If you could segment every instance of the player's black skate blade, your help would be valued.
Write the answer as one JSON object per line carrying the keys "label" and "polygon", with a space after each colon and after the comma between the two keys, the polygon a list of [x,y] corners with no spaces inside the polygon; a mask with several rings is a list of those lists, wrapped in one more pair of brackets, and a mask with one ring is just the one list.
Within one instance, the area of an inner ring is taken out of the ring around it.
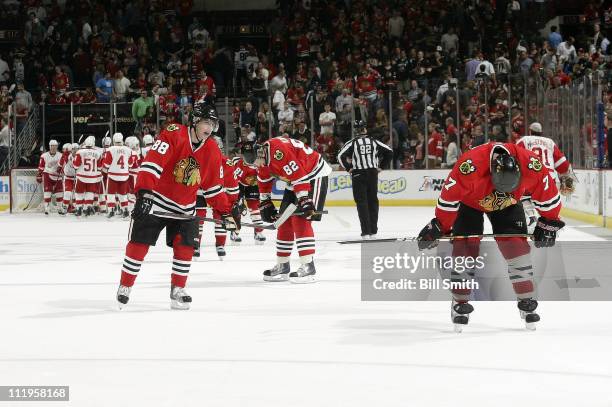
{"label": "player's black skate blade", "polygon": [[519,308],[521,317],[525,323],[525,328],[528,330],[536,330],[536,323],[540,321],[540,316],[534,312],[538,306],[538,301],[531,299],[522,299],[518,301],[517,306]]}
{"label": "player's black skate blade", "polygon": [[472,305],[466,302],[458,303],[453,300],[451,307],[451,319],[453,323],[454,328],[454,332],[461,333],[463,329],[469,322],[469,315],[474,309]]}
{"label": "player's black skate blade", "polygon": [[220,261],[222,261],[225,259],[226,253],[225,248],[221,246],[217,247],[216,246],[216,251]]}
{"label": "player's black skate blade", "polygon": [[120,285],[117,292],[117,297],[116,297],[118,304],[118,306],[120,310],[124,308],[127,304],[129,301],[129,296],[131,291],[131,287]]}

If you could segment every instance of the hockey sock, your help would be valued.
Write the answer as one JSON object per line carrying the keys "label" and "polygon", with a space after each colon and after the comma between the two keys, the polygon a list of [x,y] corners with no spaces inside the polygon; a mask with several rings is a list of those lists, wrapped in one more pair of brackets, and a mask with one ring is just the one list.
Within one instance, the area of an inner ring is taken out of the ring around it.
{"label": "hockey sock", "polygon": [[315,251],[315,242],[313,229],[310,221],[299,216],[293,216],[291,220],[296,238],[296,243],[301,263],[304,264],[311,262]]}
{"label": "hockey sock", "polygon": [[127,195],[118,195],[118,198],[121,208],[127,208],[128,204],[128,200]]}
{"label": "hockey sock", "polygon": [[44,196],[44,200],[45,206],[48,206],[51,201],[51,199],[52,193],[50,192],[45,191],[43,195]]}
{"label": "hockey sock", "polygon": [[283,263],[288,262],[292,251],[293,246],[294,238],[293,228],[291,220],[285,222],[278,228],[277,233],[276,246],[278,263]]}
{"label": "hockey sock", "polygon": [[129,242],[127,245],[122,270],[120,284],[129,287],[133,286],[144,259],[149,249],[149,246],[141,243]]}
{"label": "hockey sock", "polygon": [[[203,233],[204,225],[204,221],[200,219],[199,224],[199,230],[198,241],[200,246],[201,246]],[[196,212],[196,216],[201,217],[205,217],[206,215],[206,209],[197,209]]]}
{"label": "hockey sock", "polygon": [[173,259],[171,279],[172,286],[185,287],[189,271],[194,250],[193,246],[186,246],[181,244],[182,240],[180,235],[176,235],[173,241],[173,252],[174,254]]}
{"label": "hockey sock", "polygon": [[[248,209],[249,207],[250,217],[251,219],[254,224],[258,225],[262,224],[261,218],[260,211],[258,206],[259,202],[255,200],[246,200]],[[260,228],[256,228],[254,229],[255,233],[259,233],[263,231],[264,230]]]}
{"label": "hockey sock", "polygon": [[[452,257],[470,257],[474,258],[478,257],[479,252],[480,240],[479,238],[470,238],[466,239],[458,239],[453,241]],[[460,303],[469,301],[471,290],[470,288],[454,288],[451,290],[454,300]],[[466,270],[462,272],[458,272],[453,269],[451,272],[451,283],[459,283],[474,277],[474,270]],[[465,287],[469,285],[461,285]]]}
{"label": "hockey sock", "polygon": [[[217,224],[215,224],[214,232],[215,234],[215,244],[217,247],[221,246],[225,246],[226,240],[226,231],[221,225]],[[220,221],[221,217],[220,214],[215,211],[213,211],[213,218],[215,219],[219,219]]]}
{"label": "hockey sock", "polygon": [[529,245],[524,237],[513,237],[509,238],[497,238],[498,246],[508,265],[508,275],[518,299],[527,298],[532,298],[534,294],[533,271]]}

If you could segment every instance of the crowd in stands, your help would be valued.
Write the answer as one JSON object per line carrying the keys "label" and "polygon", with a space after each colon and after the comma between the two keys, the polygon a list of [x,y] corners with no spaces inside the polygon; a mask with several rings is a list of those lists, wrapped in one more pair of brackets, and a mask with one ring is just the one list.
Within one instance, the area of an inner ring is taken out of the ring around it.
{"label": "crowd in stands", "polygon": [[[553,88],[567,86],[587,74],[601,79],[605,90],[611,77],[608,36],[612,7],[592,1],[585,4],[584,35],[576,39],[553,27],[544,39],[538,31],[551,16],[548,2],[455,0],[383,1],[354,0],[350,2],[314,0],[300,1],[280,0],[268,26],[270,38],[269,47],[257,48],[246,43],[234,49],[219,42],[210,23],[192,16],[192,0],[161,1],[71,0],[0,0],[2,17],[22,19],[23,45],[0,56],[0,113],[6,126],[8,107],[15,100],[17,117],[26,117],[36,103],[64,104],[68,103],[131,102],[136,136],[157,131],[157,122],[185,122],[195,100],[215,104],[218,95],[240,96],[231,109],[230,127],[220,130],[226,140],[232,129],[239,146],[284,134],[314,146],[333,164],[340,146],[351,138],[354,119],[366,120],[370,132],[394,148],[393,168],[450,167],[462,151],[491,139],[506,140],[522,134],[529,119],[519,103],[510,105],[508,92],[514,76],[531,75]],[[612,115],[612,101],[605,92],[605,104]]]}

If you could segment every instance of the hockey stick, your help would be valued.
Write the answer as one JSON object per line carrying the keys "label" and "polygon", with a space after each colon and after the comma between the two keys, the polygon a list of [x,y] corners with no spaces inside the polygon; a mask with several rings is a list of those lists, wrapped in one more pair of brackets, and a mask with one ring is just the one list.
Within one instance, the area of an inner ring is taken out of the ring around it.
{"label": "hockey stick", "polygon": [[[486,238],[490,237],[497,238],[507,238],[512,237],[527,238],[531,238],[534,236],[531,234],[476,234],[478,235],[456,236],[442,236],[437,240],[457,240],[473,238]],[[351,240],[339,241],[336,243],[343,244],[382,243],[391,242],[417,241],[418,237],[402,237],[400,238],[389,238],[373,239],[365,240],[367,239]]]}
{"label": "hockey stick", "polygon": [[[206,222],[210,222],[218,224],[224,224],[223,220],[205,217],[194,216],[190,215],[173,213],[169,212],[155,211],[151,214],[158,216],[171,219],[182,220],[201,220]],[[275,230],[276,228],[272,225],[266,225],[256,224],[245,222],[241,222],[241,226],[244,226],[254,228],[260,228],[270,230]]]}
{"label": "hockey stick", "polygon": [[37,192],[39,187],[42,184],[37,183],[34,191],[27,205],[21,210],[23,211],[27,210],[30,206],[34,197],[35,196]]}

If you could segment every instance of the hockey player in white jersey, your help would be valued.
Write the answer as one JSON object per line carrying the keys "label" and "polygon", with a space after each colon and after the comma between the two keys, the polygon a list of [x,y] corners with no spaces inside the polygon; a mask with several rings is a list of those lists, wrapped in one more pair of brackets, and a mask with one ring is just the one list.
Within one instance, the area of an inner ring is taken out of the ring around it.
{"label": "hockey player in white jersey", "polygon": [[72,211],[71,204],[72,206],[72,199],[74,194],[74,190],[76,177],[76,170],[74,167],[72,162],[80,146],[76,143],[71,144],[67,143],[64,147],[69,146],[69,149],[63,153],[62,157],[59,164],[63,175],[63,205],[62,209],[59,213],[63,215]]}
{"label": "hockey player in white jersey", "polygon": [[99,187],[102,177],[100,167],[102,154],[101,150],[95,148],[95,140],[94,136],[88,136],[84,143],[84,148],[78,150],[72,162],[76,170],[76,186],[75,190],[76,194],[76,215],[80,217],[83,213],[87,216],[95,213],[93,206],[94,197],[99,191]]}
{"label": "hockey player in white jersey", "polygon": [[[539,122],[533,122],[529,127],[529,134],[519,139],[516,144],[536,154],[540,157],[540,161],[548,170],[553,179],[557,182],[560,194],[568,196],[572,194],[575,188],[574,185],[575,178],[572,174],[571,164],[563,153],[552,139],[544,136],[542,126]],[[537,221],[538,215],[536,209],[529,196],[524,196],[522,200],[527,220],[529,224],[527,229],[530,231],[534,228]]]}
{"label": "hockey player in white jersey", "polygon": [[143,160],[143,156],[141,153],[140,143],[138,139],[134,136],[130,136],[125,139],[125,145],[129,147],[133,152],[135,156],[135,162],[133,166],[129,170],[130,175],[128,187],[128,196],[129,208],[131,208],[135,202],[134,188],[140,165]]}
{"label": "hockey player in white jersey", "polygon": [[108,207],[108,218],[114,217],[116,201],[119,201],[120,208],[119,212],[123,218],[129,217],[128,204],[128,199],[130,170],[135,164],[136,160],[136,156],[130,147],[123,145],[123,135],[120,133],[115,133],[112,138],[114,145],[109,147],[106,151],[103,157],[103,168],[107,170],[107,182],[106,187],[107,195],[106,199]]}
{"label": "hockey player in white jersey", "polygon": [[36,180],[39,184],[43,183],[44,208],[45,214],[49,215],[49,206],[53,197],[57,206],[61,206],[62,192],[62,187],[59,163],[63,154],[58,152],[58,142],[52,139],[49,143],[49,150],[41,155],[38,168],[38,172]]}

